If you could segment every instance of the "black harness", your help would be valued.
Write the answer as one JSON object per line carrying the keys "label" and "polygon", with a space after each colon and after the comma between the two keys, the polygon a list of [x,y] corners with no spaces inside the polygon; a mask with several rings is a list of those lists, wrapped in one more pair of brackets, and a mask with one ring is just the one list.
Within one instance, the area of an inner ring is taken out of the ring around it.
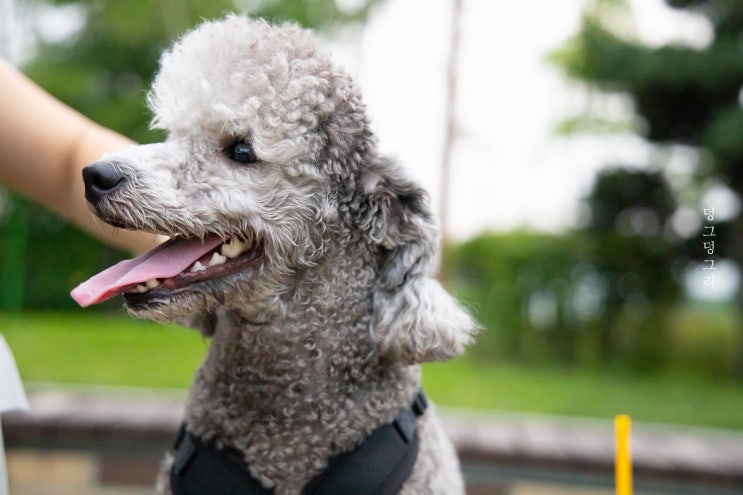
{"label": "black harness", "polygon": [[[413,470],[419,448],[419,440],[416,425],[416,418],[424,413],[427,407],[427,401],[423,392],[419,391],[410,407],[403,409],[392,422],[376,429],[354,450],[342,453],[330,459],[327,468],[311,480],[302,491],[302,495],[396,495]],[[238,451],[229,447],[220,449],[210,442],[205,442],[187,431],[184,423],[175,444],[175,458],[170,474],[170,482],[173,495],[271,495],[274,490],[266,488],[250,474],[247,463]]]}

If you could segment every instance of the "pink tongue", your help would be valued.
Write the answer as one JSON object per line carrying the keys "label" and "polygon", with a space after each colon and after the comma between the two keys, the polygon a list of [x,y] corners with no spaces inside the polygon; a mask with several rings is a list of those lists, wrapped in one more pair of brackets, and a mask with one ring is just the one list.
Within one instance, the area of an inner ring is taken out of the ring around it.
{"label": "pink tongue", "polygon": [[148,280],[156,278],[166,279],[177,275],[185,270],[202,256],[222,243],[221,237],[212,236],[204,240],[196,239],[172,239],[141,255],[134,259],[124,260],[85,281],[72,290],[71,296],[80,306],[84,307],[102,302],[123,292],[135,284],[144,283]]}

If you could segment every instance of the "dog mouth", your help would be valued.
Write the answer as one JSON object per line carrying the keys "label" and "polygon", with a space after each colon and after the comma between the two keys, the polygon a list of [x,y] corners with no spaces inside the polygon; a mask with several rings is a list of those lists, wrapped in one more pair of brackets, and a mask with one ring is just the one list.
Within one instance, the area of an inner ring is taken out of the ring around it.
{"label": "dog mouth", "polygon": [[225,240],[215,234],[202,239],[196,239],[175,237],[132,260],[125,260],[92,277],[79,285],[71,292],[71,296],[83,307],[103,302],[122,293],[128,305],[132,307],[148,305],[166,301],[177,294],[187,291],[192,284],[226,277],[244,271],[262,257],[263,251],[262,243],[251,238],[233,236]]}

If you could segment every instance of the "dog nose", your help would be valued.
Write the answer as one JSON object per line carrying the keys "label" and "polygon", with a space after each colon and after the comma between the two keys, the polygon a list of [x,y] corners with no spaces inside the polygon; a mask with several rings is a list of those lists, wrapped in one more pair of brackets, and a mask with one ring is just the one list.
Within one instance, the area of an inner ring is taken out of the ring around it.
{"label": "dog nose", "polygon": [[102,197],[118,188],[124,181],[124,176],[115,165],[112,161],[99,161],[86,166],[82,172],[85,188],[85,196],[88,201],[92,203],[98,202]]}

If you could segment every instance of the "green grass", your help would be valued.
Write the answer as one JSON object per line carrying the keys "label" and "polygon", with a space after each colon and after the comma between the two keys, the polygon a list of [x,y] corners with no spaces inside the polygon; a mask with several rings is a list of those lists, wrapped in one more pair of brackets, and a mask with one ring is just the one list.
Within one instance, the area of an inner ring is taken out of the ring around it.
{"label": "green grass", "polygon": [[165,326],[117,315],[104,315],[88,312],[64,314],[34,314],[8,315],[0,313],[0,331],[8,342],[15,357],[22,379],[26,382],[53,382],[73,384],[94,384],[145,387],[185,388],[191,383],[194,370],[204,358],[208,344],[197,332],[175,326]]}
{"label": "green grass", "polygon": [[[689,374],[669,374],[655,377],[579,369],[531,368],[500,363],[479,363],[467,358],[461,358],[448,363],[424,365],[424,385],[428,394],[440,405],[476,409],[610,418],[619,413],[628,413],[637,421],[656,422],[743,429],[743,385]],[[195,369],[204,357],[208,344],[197,332],[173,326],[164,326],[120,316],[84,313],[0,315],[0,330],[13,350],[23,379],[27,382],[50,382],[66,384],[88,384],[158,388],[186,388],[190,383]]]}
{"label": "green grass", "polygon": [[424,385],[427,391],[439,404],[467,408],[593,417],[609,419],[618,414],[629,414],[635,420],[645,422],[668,423],[736,429],[743,429],[743,385],[686,374],[668,374],[660,376],[631,375],[627,373],[580,369],[536,368],[499,363],[480,364],[467,359],[458,359],[448,363],[424,365]]}

